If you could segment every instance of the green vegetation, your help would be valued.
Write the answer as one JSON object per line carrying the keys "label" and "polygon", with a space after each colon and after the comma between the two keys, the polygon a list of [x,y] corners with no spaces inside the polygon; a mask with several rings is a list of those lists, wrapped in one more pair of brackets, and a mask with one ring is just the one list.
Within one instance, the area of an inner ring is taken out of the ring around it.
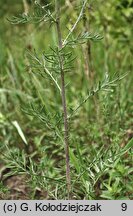
{"label": "green vegetation", "polygon": [[131,0],[124,1],[116,0],[104,2],[100,0],[93,1],[81,0],[47,1],[14,0],[13,6],[9,0],[0,2],[0,74],[0,199],[105,199],[133,199],[133,150],[133,138],[132,121],[133,105],[132,87],[133,79],[132,73],[133,67],[133,44],[132,40],[133,30],[131,26],[133,15],[133,4]]}

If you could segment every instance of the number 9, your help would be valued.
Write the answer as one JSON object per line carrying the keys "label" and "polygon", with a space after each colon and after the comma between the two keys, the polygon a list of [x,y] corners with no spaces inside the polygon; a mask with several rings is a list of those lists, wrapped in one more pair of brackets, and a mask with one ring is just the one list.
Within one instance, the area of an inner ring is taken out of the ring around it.
{"label": "number 9", "polygon": [[122,211],[126,211],[127,209],[127,204],[126,203],[122,203],[121,206],[122,207]]}

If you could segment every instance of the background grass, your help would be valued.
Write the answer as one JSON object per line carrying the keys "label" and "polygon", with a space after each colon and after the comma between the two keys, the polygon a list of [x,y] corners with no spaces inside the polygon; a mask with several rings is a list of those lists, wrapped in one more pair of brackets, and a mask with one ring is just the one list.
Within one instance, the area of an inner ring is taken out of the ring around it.
{"label": "background grass", "polygon": [[[133,93],[133,77],[132,73],[133,65],[132,56],[133,52],[132,35],[133,37],[132,20],[133,16],[132,1],[116,1],[116,0],[104,2],[102,0],[91,2],[86,12],[87,20],[90,32],[96,32],[101,33],[104,37],[102,41],[94,43],[91,42],[91,57],[92,75],[90,79],[86,74],[85,67],[85,46],[79,46],[72,51],[76,57],[74,68],[70,73],[66,74],[67,92],[67,98],[69,109],[76,106],[86,95],[88,90],[104,77],[107,71],[111,77],[116,72],[120,74],[129,73],[122,81],[118,83],[117,88],[113,88],[113,92],[106,93],[102,92],[89,100],[78,112],[72,119],[70,127],[70,155],[72,186],[72,199],[133,199],[133,170],[132,166],[133,160],[132,149],[126,149],[123,154],[123,150],[131,141],[133,133],[132,127],[133,125]],[[37,53],[48,52],[49,48],[56,43],[56,32],[54,27],[46,24],[37,25],[35,24],[17,25],[15,26],[8,22],[7,18],[20,13],[24,11],[23,5],[22,1],[17,1],[1,0],[0,5],[0,109],[0,195],[1,199],[66,199],[64,148],[60,140],[58,140],[55,133],[47,130],[44,124],[36,118],[25,114],[21,109],[33,101],[38,106],[45,105],[51,113],[61,110],[61,100],[56,89],[47,79],[45,80],[39,76],[31,73],[27,67],[27,59],[24,54],[27,49],[31,50],[36,49]],[[72,1],[72,7],[64,6],[65,2],[62,1],[63,6],[62,25],[63,34],[65,35],[76,19],[78,12],[78,6],[80,1]],[[76,34],[84,29],[83,22],[80,22]]]}

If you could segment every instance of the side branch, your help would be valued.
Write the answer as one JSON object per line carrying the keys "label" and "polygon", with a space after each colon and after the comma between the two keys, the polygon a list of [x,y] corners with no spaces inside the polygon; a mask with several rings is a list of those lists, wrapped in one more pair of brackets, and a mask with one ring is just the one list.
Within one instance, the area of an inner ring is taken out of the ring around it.
{"label": "side branch", "polygon": [[83,5],[81,9],[80,13],[75,23],[71,29],[63,42],[62,46],[64,47],[67,43],[67,41],[68,39],[75,29],[77,25],[81,19],[83,15],[84,11],[85,8],[88,0],[85,0],[83,3]]}

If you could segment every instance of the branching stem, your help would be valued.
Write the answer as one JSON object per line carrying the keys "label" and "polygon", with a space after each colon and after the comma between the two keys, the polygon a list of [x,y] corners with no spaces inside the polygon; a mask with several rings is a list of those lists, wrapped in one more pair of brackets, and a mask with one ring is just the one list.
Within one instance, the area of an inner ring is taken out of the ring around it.
{"label": "branching stem", "polygon": [[64,47],[67,43],[68,38],[69,38],[77,26],[77,25],[81,19],[83,15],[85,6],[86,6],[88,0],[85,0],[83,3],[80,13],[76,21],[70,30],[68,34],[63,42],[62,46]]}

